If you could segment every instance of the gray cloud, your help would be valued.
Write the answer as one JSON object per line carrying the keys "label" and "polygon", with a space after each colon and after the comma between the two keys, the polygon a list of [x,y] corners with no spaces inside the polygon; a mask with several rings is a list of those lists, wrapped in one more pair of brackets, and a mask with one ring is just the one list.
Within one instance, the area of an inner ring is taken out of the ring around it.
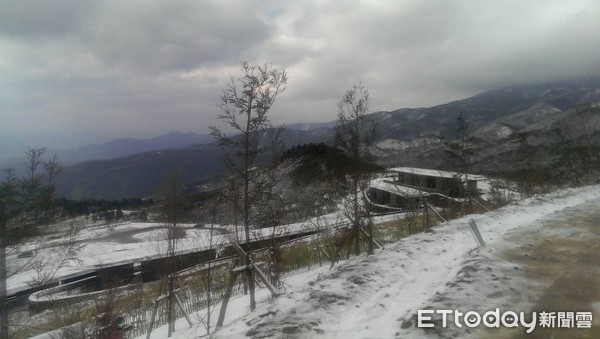
{"label": "gray cloud", "polygon": [[0,22],[2,22],[2,34],[21,39],[35,39],[58,38],[74,32],[83,28],[82,26],[92,17],[97,10],[97,3],[92,2],[74,1],[46,1],[42,0],[20,1],[13,0],[4,2],[0,14]]}
{"label": "gray cloud", "polygon": [[[274,123],[334,120],[337,102],[345,90],[362,80],[372,92],[372,110],[389,110],[403,107],[428,106],[466,97],[494,87],[585,76],[600,76],[598,62],[600,55],[600,4],[596,1],[341,1],[310,0],[290,2],[266,1],[112,1],[94,2],[72,1],[4,1],[0,15],[0,73],[0,145],[11,138],[44,135],[51,146],[72,146],[126,136],[149,137],[174,130],[206,132],[206,126],[215,124],[220,94],[230,76],[239,74],[239,61],[246,60],[256,63],[270,62],[287,69],[290,77],[288,89],[275,104],[272,114]],[[51,145],[54,139],[69,140],[59,145]]]}
{"label": "gray cloud", "polygon": [[270,34],[268,24],[253,14],[252,2],[240,2],[235,5],[219,1],[192,2],[188,1],[145,1],[122,7],[122,1],[117,1],[109,14],[96,20],[95,28],[85,36],[95,43],[93,49],[96,56],[109,66],[120,66],[143,72],[156,72],[176,70],[189,70],[202,66],[213,66],[223,63],[239,62],[239,57],[244,51],[268,38]]}

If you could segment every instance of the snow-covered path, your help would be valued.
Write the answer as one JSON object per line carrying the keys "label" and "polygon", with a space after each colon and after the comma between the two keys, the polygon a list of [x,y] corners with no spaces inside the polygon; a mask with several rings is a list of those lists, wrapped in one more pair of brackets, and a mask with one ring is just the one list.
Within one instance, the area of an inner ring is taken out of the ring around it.
{"label": "snow-covered path", "polygon": [[[215,335],[219,338],[244,337],[314,337],[377,338],[438,336],[447,337],[476,335],[467,328],[458,333],[437,328],[434,332],[416,328],[415,316],[418,309],[444,309],[455,307],[486,311],[499,307],[523,312],[533,303],[532,296],[520,292],[532,287],[535,282],[527,279],[519,270],[519,265],[506,260],[504,253],[517,245],[510,241],[522,234],[534,232],[544,228],[544,220],[565,209],[585,203],[600,205],[600,185],[581,188],[565,190],[534,198],[482,215],[475,215],[449,222],[433,229],[433,232],[414,235],[369,257],[361,257],[340,263],[330,271],[325,271],[316,278],[309,274],[306,280],[296,277],[293,285],[286,294],[258,307],[256,312],[241,317],[231,316],[226,321],[226,326]],[[478,249],[467,225],[469,217],[475,220],[487,245]]]}

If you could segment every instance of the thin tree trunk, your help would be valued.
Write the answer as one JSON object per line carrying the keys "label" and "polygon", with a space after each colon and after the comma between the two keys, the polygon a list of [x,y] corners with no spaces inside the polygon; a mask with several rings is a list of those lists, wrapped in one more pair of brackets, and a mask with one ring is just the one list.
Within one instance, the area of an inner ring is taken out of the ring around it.
{"label": "thin tree trunk", "polygon": [[211,309],[212,297],[211,293],[212,293],[211,289],[212,279],[212,266],[209,262],[208,273],[208,277],[207,296],[207,300],[206,298],[207,304],[207,334],[210,335],[211,331]]}
{"label": "thin tree trunk", "polygon": [[169,277],[169,292],[167,300],[168,306],[167,304],[168,310],[168,337],[172,337],[171,336],[175,330],[175,317],[174,300],[174,296],[173,292],[174,288],[173,279],[172,277]]}
{"label": "thin tree trunk", "polygon": [[167,201],[166,203],[167,209],[166,213],[167,217],[167,233],[168,247],[167,251],[169,258],[169,266],[167,270],[167,306],[168,328],[168,337],[170,337],[175,330],[176,313],[175,312],[175,297],[174,293],[175,287],[175,275],[176,271],[175,266],[176,242],[176,231],[179,219],[178,182],[177,174],[173,174],[168,180],[167,195]]}
{"label": "thin tree trunk", "polygon": [[5,205],[3,200],[0,200],[0,339],[8,339],[8,319],[7,296],[7,278],[6,255],[6,249],[7,245],[6,236],[6,225],[7,219],[5,213]]}
{"label": "thin tree trunk", "polygon": [[[209,261],[207,270],[206,285],[206,292],[207,314],[207,319],[206,324],[207,334],[210,335],[211,331],[211,314],[212,292],[212,279],[213,281],[212,261]],[[214,226],[216,221],[213,213],[213,220],[211,220],[210,232],[209,239],[209,248],[213,250],[214,244],[213,245],[214,234]],[[215,259],[218,257],[215,253]]]}
{"label": "thin tree trunk", "polygon": [[216,326],[217,330],[222,327],[224,321],[227,308],[233,289],[238,273],[233,270],[239,264],[240,264],[239,260],[235,260],[233,266],[230,271],[229,276],[228,283],[224,294],[219,316]]}
{"label": "thin tree trunk", "polygon": [[353,190],[354,190],[353,194],[354,214],[354,223],[353,227],[354,229],[355,245],[354,250],[357,257],[360,253],[360,221],[358,201],[358,174],[355,173],[353,185]]}
{"label": "thin tree trunk", "polygon": [[169,272],[167,277],[168,281],[168,296],[167,300],[168,328],[168,337],[170,337],[175,330],[175,321],[174,298],[174,261],[174,256],[175,250],[174,246],[175,238],[175,223],[170,224],[169,237],[169,253],[170,259]]}
{"label": "thin tree trunk", "polygon": [[374,253],[374,247],[373,228],[373,221],[371,216],[369,214],[368,219],[367,229],[368,235],[368,250],[367,248],[368,253],[366,254],[370,255],[373,255]]}
{"label": "thin tree trunk", "polygon": [[[244,224],[246,240],[246,244],[250,244],[249,219],[250,206],[249,195],[249,180],[250,182],[249,172],[251,164],[250,159],[250,138],[249,129],[251,121],[251,106],[248,106],[247,119],[245,138],[245,148],[244,152],[245,156],[244,181]],[[255,296],[255,284],[252,270],[251,269],[251,259],[249,245],[246,249],[246,265],[248,269],[246,269],[250,301],[250,310],[254,311],[256,307]],[[251,97],[250,104],[253,100]]]}
{"label": "thin tree trunk", "polygon": [[591,179],[593,174],[594,164],[594,159],[592,149],[592,144],[588,137],[587,147],[588,149],[590,163],[589,165],[588,180],[588,184]]}

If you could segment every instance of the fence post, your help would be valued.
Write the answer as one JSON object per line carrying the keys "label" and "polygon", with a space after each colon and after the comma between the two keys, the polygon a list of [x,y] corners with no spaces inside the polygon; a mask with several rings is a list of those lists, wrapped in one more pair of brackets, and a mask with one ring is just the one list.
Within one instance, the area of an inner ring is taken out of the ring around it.
{"label": "fence post", "polygon": [[469,220],[469,225],[471,232],[479,246],[480,247],[485,245],[484,241],[482,237],[474,220],[472,219]]}

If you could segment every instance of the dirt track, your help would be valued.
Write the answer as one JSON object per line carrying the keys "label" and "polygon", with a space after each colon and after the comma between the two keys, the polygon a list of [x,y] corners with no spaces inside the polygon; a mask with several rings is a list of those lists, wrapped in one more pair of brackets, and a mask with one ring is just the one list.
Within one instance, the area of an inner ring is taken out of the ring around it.
{"label": "dirt track", "polygon": [[596,199],[581,205],[555,213],[551,218],[544,222],[543,231],[514,233],[509,239],[520,247],[505,254],[506,259],[522,266],[520,273],[540,286],[531,291],[531,295],[542,295],[535,298],[532,311],[561,312],[574,312],[591,311],[593,315],[593,329],[561,328],[543,328],[538,325],[533,333],[525,334],[520,330],[505,330],[493,332],[494,337],[515,338],[600,338],[600,200]]}

